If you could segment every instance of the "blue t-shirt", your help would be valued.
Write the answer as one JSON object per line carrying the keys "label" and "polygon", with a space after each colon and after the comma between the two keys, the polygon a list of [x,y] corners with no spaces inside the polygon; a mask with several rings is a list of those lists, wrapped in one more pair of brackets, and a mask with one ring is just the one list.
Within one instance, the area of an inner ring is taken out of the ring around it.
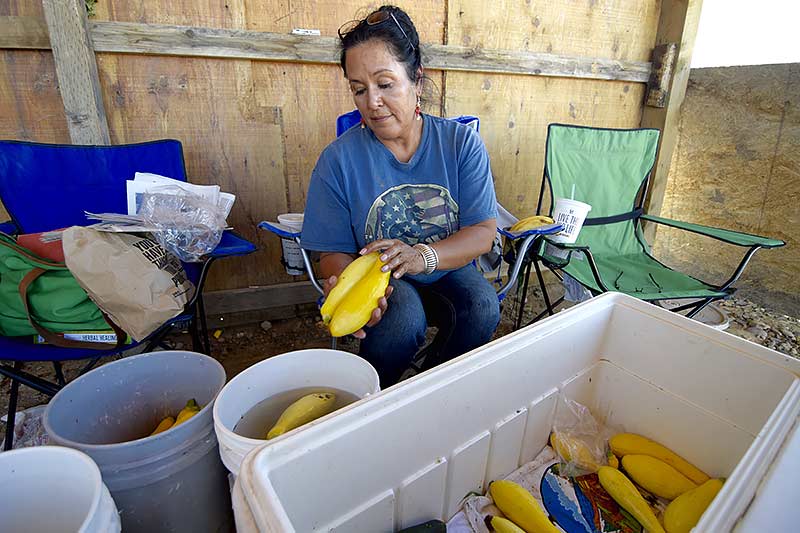
{"label": "blue t-shirt", "polygon": [[369,128],[353,127],[326,147],[322,153],[312,174],[307,199],[301,241],[304,248],[324,252],[356,253],[369,242],[380,239],[397,239],[409,244],[438,242],[460,229],[496,217],[496,201],[488,154],[476,130],[457,122],[424,114],[422,138],[419,147],[408,163],[399,162],[391,151],[378,140]]}

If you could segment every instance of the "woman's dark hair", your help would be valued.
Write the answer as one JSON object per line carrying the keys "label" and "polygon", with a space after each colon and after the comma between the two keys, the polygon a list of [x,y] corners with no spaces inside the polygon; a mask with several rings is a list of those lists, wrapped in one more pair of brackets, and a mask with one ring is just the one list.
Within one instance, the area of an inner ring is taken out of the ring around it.
{"label": "woman's dark hair", "polygon": [[[340,64],[346,78],[347,75],[346,68],[346,54],[348,50],[362,43],[372,40],[379,40],[384,42],[390,51],[398,61],[404,64],[410,80],[415,83],[418,81],[421,58],[418,33],[408,14],[398,7],[385,4],[362,20],[353,22],[354,26],[345,33],[340,30],[340,43],[341,47]],[[388,16],[380,22],[372,24],[367,22],[378,12],[386,12]]]}

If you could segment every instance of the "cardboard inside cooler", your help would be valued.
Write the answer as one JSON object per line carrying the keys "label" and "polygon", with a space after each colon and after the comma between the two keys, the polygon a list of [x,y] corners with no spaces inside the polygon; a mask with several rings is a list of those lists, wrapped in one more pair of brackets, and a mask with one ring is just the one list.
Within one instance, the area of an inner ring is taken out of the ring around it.
{"label": "cardboard inside cooler", "polygon": [[751,352],[758,347],[635,300],[616,297],[596,300],[535,326],[500,339],[437,370],[354,406],[325,423],[263,450],[252,461],[251,495],[246,496],[257,521],[288,520],[296,531],[388,532],[433,518],[448,519],[470,491],[484,492],[489,481],[502,477],[535,457],[547,443],[559,391],[590,407],[597,417],[620,429],[640,433],[665,444],[713,476],[729,476],[793,384],[796,376],[779,364],[770,364]]}

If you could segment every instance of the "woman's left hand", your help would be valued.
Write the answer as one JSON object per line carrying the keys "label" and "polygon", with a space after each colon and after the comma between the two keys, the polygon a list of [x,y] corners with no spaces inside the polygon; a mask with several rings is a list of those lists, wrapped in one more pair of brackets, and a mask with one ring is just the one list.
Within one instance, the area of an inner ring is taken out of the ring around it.
{"label": "woman's left hand", "polygon": [[376,251],[383,251],[379,259],[385,263],[383,271],[391,270],[394,278],[398,279],[407,274],[419,274],[424,272],[425,268],[425,263],[423,257],[416,249],[401,241],[393,239],[380,239],[372,242],[366,245],[359,253],[363,255]]}

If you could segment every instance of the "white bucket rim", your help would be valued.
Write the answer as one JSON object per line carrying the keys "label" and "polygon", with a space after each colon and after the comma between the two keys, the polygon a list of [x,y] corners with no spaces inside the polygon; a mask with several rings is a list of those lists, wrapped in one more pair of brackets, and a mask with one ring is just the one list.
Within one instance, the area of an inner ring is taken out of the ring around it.
{"label": "white bucket rim", "polygon": [[[210,409],[221,392],[225,385],[226,375],[224,368],[219,361],[207,355],[197,352],[182,350],[161,350],[163,351],[147,352],[134,355],[108,363],[82,375],[70,382],[53,396],[43,414],[42,423],[49,436],[53,434],[49,419],[49,407],[68,387],[80,382],[95,371],[110,365],[137,360],[141,358],[175,354],[187,355],[205,360],[221,371],[223,385],[211,401],[201,408],[198,415]],[[107,450],[122,445],[138,444],[148,439],[154,439],[176,428],[172,428],[157,435],[148,435],[140,438],[118,443],[93,444],[76,441],[59,435],[58,439],[60,443],[58,447],[65,447],[74,448],[78,450],[97,451]],[[188,427],[192,419],[183,424]],[[195,415],[194,419],[198,420],[202,418]]]}
{"label": "white bucket rim", "polygon": [[62,456],[71,456],[71,458],[81,462],[88,467],[89,473],[91,477],[90,483],[93,487],[92,501],[86,514],[78,530],[80,532],[85,531],[86,528],[97,513],[101,503],[104,485],[99,467],[89,455],[79,450],[62,446],[50,445],[39,446],[22,448],[9,450],[0,454],[0,461],[9,460],[19,456],[32,455],[40,455],[44,452],[58,454]]}
{"label": "white bucket rim", "polygon": [[[344,356],[350,360],[358,360],[363,362],[370,369],[372,374],[374,374],[377,390],[373,391],[369,395],[375,394],[380,391],[380,385],[377,371],[364,359],[357,355],[348,352],[326,348],[311,348],[309,349],[297,350],[276,355],[263,360],[247,368],[238,374],[227,383],[219,392],[213,408],[213,418],[215,431],[220,432],[227,436],[232,436],[244,443],[258,446],[268,442],[263,439],[256,439],[239,435],[220,421],[220,416],[218,411],[220,403],[219,399],[222,398],[224,403],[224,397],[225,393],[229,387],[233,388],[238,382],[244,381],[246,375],[262,365],[276,360],[311,352],[317,353],[324,352],[336,357]],[[337,413],[345,409],[358,402],[358,400],[336,411]]]}

